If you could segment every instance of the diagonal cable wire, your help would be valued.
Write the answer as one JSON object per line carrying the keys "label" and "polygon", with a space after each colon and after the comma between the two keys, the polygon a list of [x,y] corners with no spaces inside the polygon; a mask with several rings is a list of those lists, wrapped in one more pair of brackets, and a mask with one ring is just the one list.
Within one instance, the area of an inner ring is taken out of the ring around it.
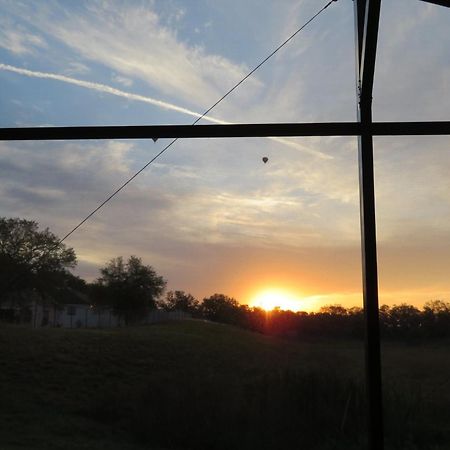
{"label": "diagonal cable wire", "polygon": [[[266,57],[258,64],[244,77],[231,88],[190,125],[194,126],[218,105],[253,74],[279,51],[314,20],[336,0],[331,0],[324,6],[299,28],[277,47]],[[100,204],[62,238],[59,241],[57,245],[61,244],[102,208],[139,175],[150,165],[170,148],[179,138],[175,138],[141,168],[135,173]]]}

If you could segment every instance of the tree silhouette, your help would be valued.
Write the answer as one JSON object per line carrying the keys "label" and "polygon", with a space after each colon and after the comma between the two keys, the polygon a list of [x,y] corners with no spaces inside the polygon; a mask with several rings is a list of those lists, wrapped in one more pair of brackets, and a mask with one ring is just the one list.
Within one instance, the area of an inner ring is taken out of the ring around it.
{"label": "tree silhouette", "polygon": [[200,306],[200,310],[204,318],[214,321],[232,324],[238,324],[240,315],[239,310],[240,305],[235,299],[222,294],[216,294],[204,299]]}
{"label": "tree silhouette", "polygon": [[163,292],[166,286],[166,282],[163,277],[159,276],[151,266],[147,266],[143,264],[141,259],[135,256],[131,256],[125,264],[121,256],[111,260],[106,266],[100,269],[101,277],[97,280],[93,289],[94,293],[94,297],[97,301],[97,305],[107,305],[112,306],[117,315],[124,317],[126,324],[137,320],[150,309],[155,309],[157,304],[157,299]]}
{"label": "tree silhouette", "polygon": [[74,250],[59,242],[59,238],[47,229],[39,231],[38,222],[17,218],[7,218],[1,217],[0,225],[0,301],[8,298],[14,293],[30,290],[36,291],[43,298],[55,293],[55,289],[62,289],[72,275],[67,270],[76,266],[76,256]]}
{"label": "tree silhouette", "polygon": [[173,311],[177,310],[182,311],[193,314],[195,314],[197,311],[199,303],[192,295],[184,292],[184,291],[177,290],[175,291],[168,291],[164,299],[163,299],[158,302],[158,306],[168,311]]}

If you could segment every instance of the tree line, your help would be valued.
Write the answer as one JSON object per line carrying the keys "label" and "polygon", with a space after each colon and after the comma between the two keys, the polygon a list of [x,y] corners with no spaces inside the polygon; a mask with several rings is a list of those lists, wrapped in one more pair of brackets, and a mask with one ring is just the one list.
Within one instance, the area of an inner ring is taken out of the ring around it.
{"label": "tree line", "polygon": [[[188,313],[195,318],[233,325],[257,332],[288,337],[362,337],[365,330],[363,308],[345,308],[339,305],[324,306],[316,313],[285,311],[276,308],[269,312],[259,308],[241,304],[235,299],[223,294],[216,293],[200,301],[190,294],[180,290],[166,292],[167,281],[150,266],[144,264],[138,256],[132,256],[125,260],[121,256],[111,259],[100,271],[100,276],[90,283],[70,273],[77,263],[75,251],[63,243],[49,229],[39,230],[38,222],[16,218],[0,218],[0,308],[0,318],[19,321],[21,313],[25,315],[31,300],[58,307],[68,303],[86,303],[95,308],[110,308],[128,324],[137,323],[142,316],[152,309],[177,310]],[[386,337],[450,337],[450,303],[440,300],[432,300],[421,309],[405,303],[392,306],[380,306],[380,326],[382,335]]]}

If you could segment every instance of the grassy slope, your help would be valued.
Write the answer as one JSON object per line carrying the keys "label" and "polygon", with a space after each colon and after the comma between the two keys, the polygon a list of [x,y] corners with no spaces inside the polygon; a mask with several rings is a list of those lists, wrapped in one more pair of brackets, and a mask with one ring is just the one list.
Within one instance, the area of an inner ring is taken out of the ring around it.
{"label": "grassy slope", "polygon": [[[0,449],[140,449],[138,442],[130,438],[129,430],[120,416],[135,415],[134,406],[150,386],[174,386],[192,388],[206,383],[208,379],[237,380],[254,380],[265,374],[276,376],[287,371],[309,371],[358,380],[362,378],[363,358],[362,344],[355,342],[288,342],[221,325],[190,321],[142,327],[105,330],[32,329],[13,327],[0,327]],[[447,343],[424,347],[386,344],[384,354],[388,389],[394,389],[394,402],[399,391],[405,396],[413,392],[430,397],[448,398],[448,382],[450,375],[450,361]],[[411,407],[421,403],[423,399],[418,397]],[[400,391],[394,385],[407,386]],[[439,406],[439,414],[448,413]]]}

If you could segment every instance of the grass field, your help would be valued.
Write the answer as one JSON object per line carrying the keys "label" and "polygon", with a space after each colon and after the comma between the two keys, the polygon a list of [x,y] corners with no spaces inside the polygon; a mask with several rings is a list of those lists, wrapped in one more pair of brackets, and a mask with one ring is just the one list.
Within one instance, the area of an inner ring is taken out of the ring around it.
{"label": "grass field", "polygon": [[[359,341],[320,341],[292,342],[248,332],[224,325],[191,321],[141,327],[100,330],[33,329],[10,326],[0,326],[0,449],[185,449],[282,449],[286,448],[335,449],[364,448],[365,440],[363,380],[363,346]],[[450,449],[450,353],[448,340],[410,344],[389,342],[383,345],[383,357],[387,435],[388,449]]]}

